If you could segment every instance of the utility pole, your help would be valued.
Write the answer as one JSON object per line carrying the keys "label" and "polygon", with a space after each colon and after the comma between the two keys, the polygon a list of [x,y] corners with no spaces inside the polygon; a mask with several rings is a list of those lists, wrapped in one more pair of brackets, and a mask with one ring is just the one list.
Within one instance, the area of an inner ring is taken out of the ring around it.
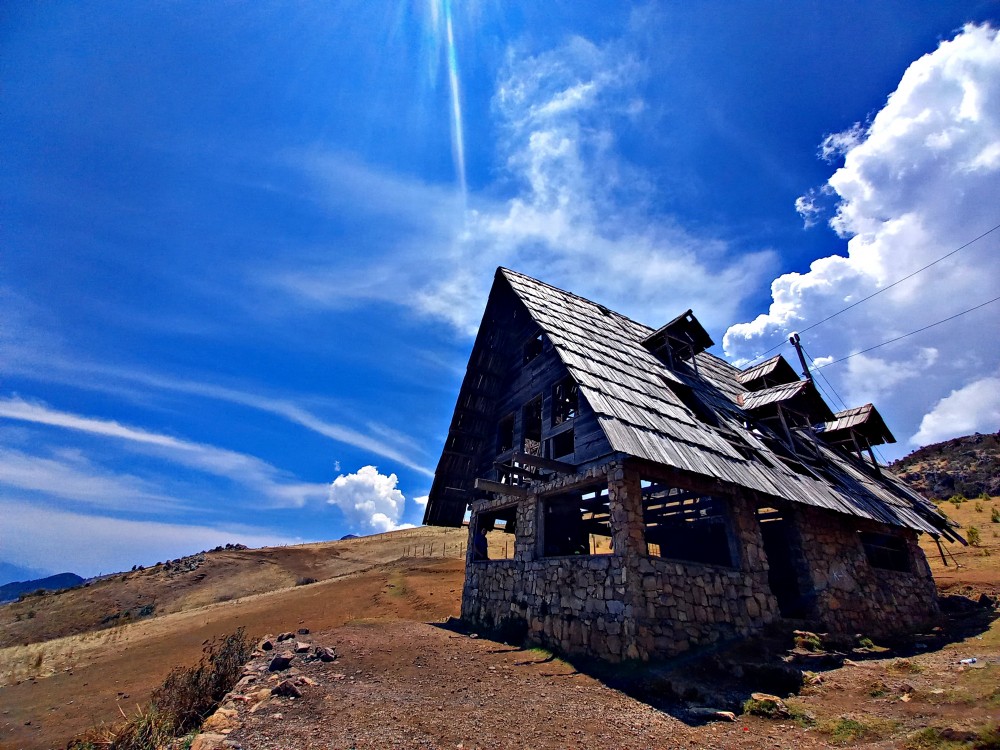
{"label": "utility pole", "polygon": [[811,380],[811,375],[801,347],[799,334],[795,332],[789,336],[789,341],[795,349],[802,367],[802,374],[807,380]]}

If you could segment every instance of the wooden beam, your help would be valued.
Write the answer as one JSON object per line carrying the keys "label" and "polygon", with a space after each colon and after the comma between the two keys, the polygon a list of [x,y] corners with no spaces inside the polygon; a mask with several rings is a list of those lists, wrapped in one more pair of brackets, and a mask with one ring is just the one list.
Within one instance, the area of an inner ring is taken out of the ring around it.
{"label": "wooden beam", "polygon": [[559,473],[574,473],[576,468],[574,465],[521,452],[514,452],[511,460],[527,465]]}
{"label": "wooden beam", "polygon": [[527,467],[521,467],[513,466],[509,464],[500,462],[495,462],[493,467],[513,475],[532,480],[538,480],[542,478],[540,474]]}
{"label": "wooden beam", "polygon": [[500,483],[482,478],[476,478],[475,485],[476,489],[496,494],[507,495],[523,499],[527,497],[527,492],[524,488]]}

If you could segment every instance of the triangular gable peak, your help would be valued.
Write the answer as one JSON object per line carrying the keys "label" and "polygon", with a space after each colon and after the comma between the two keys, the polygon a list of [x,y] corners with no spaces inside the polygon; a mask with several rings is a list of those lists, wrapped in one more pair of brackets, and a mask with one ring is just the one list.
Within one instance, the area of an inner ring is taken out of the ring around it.
{"label": "triangular gable peak", "polygon": [[498,269],[467,367],[446,441],[433,481],[424,518],[426,524],[460,526],[468,504],[490,487],[499,486],[511,493],[533,478],[551,475],[554,466],[568,468],[609,451],[605,437],[597,425],[592,411],[553,344],[548,332],[525,303],[524,295],[512,287],[506,269]]}

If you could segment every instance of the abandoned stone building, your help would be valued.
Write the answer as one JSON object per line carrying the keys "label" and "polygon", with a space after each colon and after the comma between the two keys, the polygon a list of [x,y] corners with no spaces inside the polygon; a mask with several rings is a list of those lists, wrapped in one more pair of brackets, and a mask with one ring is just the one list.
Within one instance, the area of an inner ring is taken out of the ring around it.
{"label": "abandoned stone building", "polygon": [[[714,343],[690,310],[656,331],[602,306],[502,267],[497,271],[429,496],[424,523],[459,527],[468,516],[470,540],[461,616],[479,628],[515,628],[534,642],[564,652],[613,660],[658,658],[715,641],[746,635],[776,620],[810,621],[832,631],[876,636],[922,624],[938,612],[935,587],[917,535],[957,539],[935,507],[877,465],[871,447],[895,439],[871,404],[833,414],[809,377],[802,379],[780,355],[743,371],[706,352]],[[477,559],[474,537],[480,529],[506,532],[512,542],[502,559]]]}

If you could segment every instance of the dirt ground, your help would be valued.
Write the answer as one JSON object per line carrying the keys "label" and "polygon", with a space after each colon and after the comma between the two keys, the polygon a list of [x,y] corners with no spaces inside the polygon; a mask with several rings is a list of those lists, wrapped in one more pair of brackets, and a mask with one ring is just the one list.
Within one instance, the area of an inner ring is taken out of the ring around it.
{"label": "dirt ground", "polygon": [[[1000,718],[1000,624],[983,608],[950,617],[947,631],[926,634],[908,643],[829,654],[791,651],[773,653],[808,671],[809,684],[787,702],[795,717],[778,720],[739,715],[736,722],[701,722],[689,712],[697,704],[737,710],[750,691],[774,686],[744,678],[732,691],[732,668],[721,653],[706,660],[661,665],[658,672],[615,675],[582,663],[574,665],[539,650],[525,650],[444,628],[441,624],[459,611],[464,561],[455,557],[426,558],[412,555],[461,553],[463,530],[430,530],[430,537],[413,530],[375,540],[355,540],[272,552],[223,557],[190,573],[190,580],[159,590],[157,616],[100,630],[81,630],[74,613],[86,613],[86,599],[68,599],[65,613],[57,604],[66,594],[26,602],[53,631],[71,634],[0,649],[0,750],[64,747],[73,734],[137,710],[173,666],[195,664],[206,642],[244,627],[253,636],[307,627],[313,642],[337,647],[338,661],[293,664],[293,670],[317,683],[303,685],[301,699],[270,698],[249,714],[250,702],[239,702],[240,721],[228,738],[244,748],[478,747],[747,748],[763,749],[850,746],[884,748],[972,747],[968,742],[923,744],[928,726],[960,739]],[[956,550],[948,568],[928,552],[937,580],[951,592],[1000,594],[1000,553],[988,522],[991,507],[945,508],[966,525],[965,513],[981,525],[984,547]],[[163,584],[160,572],[111,584],[98,596],[84,588],[99,614],[125,604],[127,591]],[[23,603],[0,608],[0,628],[4,634],[27,620]],[[497,557],[506,535],[495,532],[490,555]],[[294,586],[300,576],[328,577],[315,584]],[[267,593],[251,593],[276,582],[286,587]],[[976,656],[974,666],[959,662]]]}
{"label": "dirt ground", "polygon": [[50,676],[16,680],[0,688],[0,749],[9,750],[16,748],[61,748],[77,732],[122,718],[118,707],[128,713],[148,703],[150,695],[174,666],[196,664],[206,641],[232,633],[239,627],[254,635],[307,626],[318,629],[329,628],[360,619],[432,621],[458,614],[465,565],[460,559],[411,559],[340,579],[263,594],[155,618],[87,636],[77,636],[41,644],[42,666]]}

